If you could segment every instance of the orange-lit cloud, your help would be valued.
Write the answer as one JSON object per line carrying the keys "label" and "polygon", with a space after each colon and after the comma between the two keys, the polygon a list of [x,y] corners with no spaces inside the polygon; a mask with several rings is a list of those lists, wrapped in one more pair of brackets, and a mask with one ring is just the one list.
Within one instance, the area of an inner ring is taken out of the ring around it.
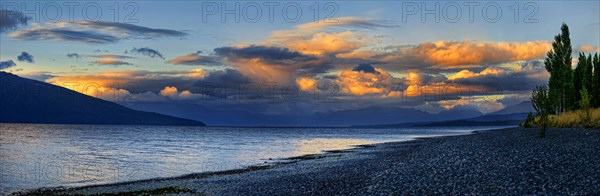
{"label": "orange-lit cloud", "polygon": [[577,51],[578,52],[587,52],[585,53],[594,52],[600,52],[600,46],[596,47],[592,46],[594,45],[589,45],[585,44],[587,45],[581,45]]}
{"label": "orange-lit cloud", "polygon": [[165,88],[159,92],[160,95],[171,98],[171,99],[182,100],[191,99],[201,95],[192,94],[189,90],[185,90],[180,92],[176,87],[172,86],[165,86]]}
{"label": "orange-lit cloud", "polygon": [[351,32],[329,33],[323,32],[319,32],[314,34],[307,38],[286,41],[283,45],[286,47],[296,51],[302,52],[304,54],[308,54],[321,56],[325,54],[331,54],[348,53],[359,48],[363,47],[368,45],[368,38],[362,34]]}
{"label": "orange-lit cloud", "polygon": [[194,78],[205,78],[207,75],[208,74],[207,71],[201,68],[196,68],[198,69],[194,69],[187,74],[189,77]]}
{"label": "orange-lit cloud", "polygon": [[153,72],[137,70],[126,70],[122,71],[115,71],[103,72],[92,75],[77,75],[52,77],[46,80],[46,82],[69,88],[76,91],[84,93],[90,90],[85,89],[104,89],[108,90],[123,89],[132,89],[148,91],[152,90],[157,91],[163,88],[166,82],[173,83],[180,85],[184,83],[190,83],[199,78],[189,76],[189,74],[198,74],[198,70],[188,71]]}
{"label": "orange-lit cloud", "polygon": [[315,89],[317,86],[318,81],[314,79],[305,77],[301,77],[297,79],[296,78],[296,83],[300,89],[300,90],[304,91],[308,91],[315,90]]}
{"label": "orange-lit cloud", "polygon": [[340,91],[346,93],[360,96],[368,94],[386,94],[392,90],[395,86],[397,82],[395,78],[389,74],[386,70],[379,68],[374,69],[379,73],[374,73],[359,71],[351,71],[349,70],[341,71],[338,78],[336,82],[340,88]]}
{"label": "orange-lit cloud", "polygon": [[359,50],[356,50],[346,53],[337,54],[336,56],[337,58],[350,59],[359,59],[368,60],[372,58],[376,55],[382,54],[382,52],[374,51]]}
{"label": "orange-lit cloud", "polygon": [[160,91],[160,94],[164,96],[171,97],[176,96],[180,93],[178,93],[178,89],[175,87],[170,86],[166,86],[163,90]]}
{"label": "orange-lit cloud", "polygon": [[456,73],[455,74],[448,77],[449,80],[453,80],[467,78],[471,78],[480,76],[493,75],[498,75],[504,73],[504,71],[496,68],[489,67],[478,73],[473,72],[468,70],[463,70]]}
{"label": "orange-lit cloud", "polygon": [[[317,23],[313,22],[297,25],[293,29],[287,30],[274,31],[265,41],[265,45],[270,45],[283,46],[302,53],[321,56],[325,54],[332,54],[349,53],[357,49],[368,45],[373,39],[365,34],[355,31],[358,29],[393,28],[398,26],[387,24],[383,21],[367,18],[347,17],[341,18],[334,18],[327,22],[321,22]],[[349,31],[348,27],[354,30]]]}
{"label": "orange-lit cloud", "polygon": [[132,65],[131,63],[120,60],[114,59],[100,59],[102,60],[93,61],[94,64],[103,65]]}
{"label": "orange-lit cloud", "polygon": [[425,66],[437,65],[438,66],[442,65],[447,66],[468,65],[491,64],[521,60],[527,60],[536,59],[544,56],[551,48],[551,44],[545,41],[525,42],[491,42],[485,43],[465,41],[461,42],[448,42],[441,41],[435,42],[422,43],[414,47],[400,49],[395,53],[380,59],[385,62],[392,62]]}
{"label": "orange-lit cloud", "polygon": [[251,59],[237,59],[233,61],[227,60],[225,61],[227,65],[237,68],[239,72],[255,81],[272,82],[276,82],[285,83],[292,78],[295,67],[289,66],[290,67],[283,66],[279,66],[268,64],[264,62],[259,58],[253,58]]}
{"label": "orange-lit cloud", "polygon": [[222,65],[221,60],[219,57],[215,56],[204,56],[199,54],[201,53],[198,52],[194,53],[180,56],[174,59],[168,60],[167,62],[171,64],[178,65]]}

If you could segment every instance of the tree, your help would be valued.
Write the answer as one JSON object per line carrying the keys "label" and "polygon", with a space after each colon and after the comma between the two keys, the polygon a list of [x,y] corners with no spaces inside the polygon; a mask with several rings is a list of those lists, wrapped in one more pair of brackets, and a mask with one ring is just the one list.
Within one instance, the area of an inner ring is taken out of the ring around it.
{"label": "tree", "polygon": [[586,88],[583,88],[581,91],[581,95],[582,97],[580,101],[579,102],[580,108],[582,109],[581,113],[581,117],[580,117],[582,122],[581,122],[584,127],[589,127],[591,122],[591,117],[590,113],[591,107],[591,98]]}
{"label": "tree", "polygon": [[[592,64],[592,55],[587,56],[583,53],[580,53],[579,56],[577,66],[573,73],[573,85],[575,94],[574,96],[576,104],[580,102],[582,98],[582,92],[584,88],[589,94],[593,88],[592,82],[593,78],[592,69],[593,65]],[[572,109],[577,109],[581,108],[579,104]]]}
{"label": "tree", "polygon": [[586,69],[587,63],[587,58],[584,53],[579,53],[579,56],[577,66],[574,70],[573,75],[573,82],[575,102],[577,102],[578,103],[581,98],[581,92],[584,87],[583,80],[584,82],[584,70]]}
{"label": "tree", "polygon": [[572,49],[571,42],[569,36],[569,30],[567,25],[563,23],[560,34],[556,35],[552,44],[553,49],[548,53],[544,63],[548,72],[550,73],[549,88],[549,94],[553,107],[553,111],[558,114],[566,111],[574,106],[574,90],[572,77],[573,77],[571,65],[572,57],[571,59]]}
{"label": "tree", "polygon": [[588,91],[588,93],[592,91],[593,86],[592,82],[593,78],[593,62],[591,54],[590,53],[586,59],[583,69],[582,76],[582,87]]}
{"label": "tree", "polygon": [[592,93],[591,91],[592,97],[592,106],[595,107],[600,107],[600,54],[596,53],[593,58],[593,70],[592,89]]}
{"label": "tree", "polygon": [[520,124],[520,127],[526,128],[530,128],[533,127],[535,119],[532,113],[530,112],[529,112],[525,121]]}
{"label": "tree", "polygon": [[540,129],[539,136],[544,139],[546,130],[549,124],[549,120],[548,117],[549,113],[552,109],[553,106],[552,101],[549,96],[549,93],[547,88],[544,84],[540,86],[536,86],[532,94],[531,100],[533,104],[534,109],[536,110],[537,114],[540,118],[539,125],[540,125]]}

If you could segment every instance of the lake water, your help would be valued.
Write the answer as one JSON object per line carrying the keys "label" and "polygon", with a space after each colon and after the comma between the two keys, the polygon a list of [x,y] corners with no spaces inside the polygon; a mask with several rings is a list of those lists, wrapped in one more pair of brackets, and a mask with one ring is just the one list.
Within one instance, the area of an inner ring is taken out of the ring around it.
{"label": "lake water", "polygon": [[448,135],[467,134],[474,130],[490,129],[494,127],[413,128],[379,129],[351,128],[245,128],[223,127],[176,127],[122,126],[64,125],[42,125],[0,124],[0,196],[17,190],[44,187],[90,185],[160,177],[172,177],[197,172],[216,171],[241,168],[293,156],[321,153],[325,150],[335,150],[351,148],[356,145],[370,144],[395,141],[404,141],[420,137]]}

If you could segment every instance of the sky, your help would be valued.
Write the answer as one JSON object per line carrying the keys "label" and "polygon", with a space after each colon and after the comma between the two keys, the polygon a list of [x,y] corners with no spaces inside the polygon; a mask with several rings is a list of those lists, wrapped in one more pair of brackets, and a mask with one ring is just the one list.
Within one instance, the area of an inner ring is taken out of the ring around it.
{"label": "sky", "polygon": [[455,109],[470,109],[487,114],[527,100],[533,86],[547,82],[549,75],[542,64],[554,36],[559,33],[561,24],[568,23],[575,55],[580,52],[592,53],[600,51],[600,1],[311,1],[142,1],[138,2],[114,1],[1,1],[0,6],[0,69],[20,76],[47,82],[103,99],[120,103],[184,103],[200,105],[215,110],[242,109],[260,114],[281,115],[296,113],[303,115],[360,109],[374,106],[412,108],[432,113]]}

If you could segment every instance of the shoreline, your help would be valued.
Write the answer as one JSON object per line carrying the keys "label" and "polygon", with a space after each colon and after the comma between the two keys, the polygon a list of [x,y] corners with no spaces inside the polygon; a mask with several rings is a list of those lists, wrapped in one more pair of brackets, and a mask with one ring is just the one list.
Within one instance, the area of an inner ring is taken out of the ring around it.
{"label": "shoreline", "polygon": [[277,159],[281,161],[278,162],[263,163],[251,165],[243,168],[217,171],[200,172],[168,177],[160,177],[127,181],[102,184],[98,184],[81,186],[74,186],[42,187],[30,189],[21,189],[8,194],[10,195],[35,195],[39,194],[50,195],[57,194],[61,192],[100,187],[121,186],[133,185],[143,183],[161,181],[169,181],[184,180],[188,178],[198,179],[202,179],[226,175],[233,175],[262,170],[272,169],[278,167],[303,161],[320,159],[332,157],[339,157],[348,153],[358,153],[355,151],[370,148],[375,148],[381,145],[395,143],[401,143],[435,138],[460,136],[474,134],[481,132],[507,129],[511,129],[511,127],[507,128],[502,128],[479,130],[472,131],[465,134],[449,135],[437,136],[417,137],[404,141],[396,141],[368,144],[357,145],[350,147],[352,148],[337,150],[324,150],[320,153],[312,154],[308,154]]}
{"label": "shoreline", "polygon": [[97,184],[81,186],[74,186],[42,187],[30,189],[21,189],[8,194],[10,195],[20,195],[55,194],[60,192],[99,187],[120,186],[143,183],[150,182],[176,180],[184,180],[188,178],[192,178],[197,179],[214,177],[216,176],[240,174],[254,171],[271,169],[274,168],[303,161],[320,159],[332,157],[339,157],[345,154],[352,153],[356,153],[362,149],[373,148],[384,144],[408,142],[443,137],[450,137],[468,135],[488,131],[493,131],[512,128],[497,128],[493,129],[477,130],[464,134],[435,136],[417,137],[403,141],[396,141],[368,144],[355,145],[347,149],[333,150],[324,150],[320,153],[310,154],[280,158],[278,162],[263,163],[247,166],[243,168],[218,171],[214,171],[191,173],[177,176],[165,177],[160,177],[118,182],[101,184]]}
{"label": "shoreline", "polygon": [[[284,158],[285,162],[279,162],[271,164],[250,166],[246,168],[213,172],[194,173],[175,177],[157,178],[115,183],[77,187],[55,187],[16,191],[11,195],[29,195],[44,194],[48,195],[65,194],[81,194],[85,195],[106,194],[203,194],[211,195],[230,194],[259,194],[298,193],[303,194],[314,193],[314,189],[324,191],[320,185],[301,180],[303,178],[312,179],[316,178],[320,179],[321,183],[338,185],[332,187],[333,193],[345,192],[350,193],[386,193],[488,193],[486,192],[458,191],[454,192],[440,191],[432,192],[416,189],[405,189],[399,192],[393,188],[394,183],[389,185],[385,182],[373,181],[373,178],[382,179],[399,178],[403,176],[387,172],[394,170],[410,173],[411,169],[406,171],[402,167],[396,168],[397,163],[408,164],[414,161],[424,161],[420,154],[430,154],[434,151],[454,150],[447,148],[428,150],[439,145],[459,146],[465,140],[472,141],[473,138],[489,138],[490,136],[512,134],[519,131],[533,137],[527,139],[536,142],[546,142],[535,137],[536,129],[508,128],[490,130],[474,131],[469,134],[417,138],[407,141],[389,142],[355,147],[350,149],[329,151],[323,153]],[[354,178],[347,178],[348,176],[343,174],[339,177],[329,177],[321,172],[332,174],[327,168],[335,168],[340,171],[351,169],[360,170],[349,176]],[[381,162],[390,158],[390,166],[382,167],[372,166],[373,162]],[[596,130],[582,130],[596,136],[595,140],[599,139],[600,133]],[[288,182],[283,185],[263,183],[265,181],[277,182],[282,180]],[[586,173],[600,180],[600,170],[595,170],[599,172]],[[549,137],[565,129],[551,129]],[[403,158],[402,157],[416,152],[417,157]],[[413,184],[420,183],[407,178],[402,180]],[[445,157],[449,159],[464,158],[470,157]],[[595,157],[590,157],[597,163],[600,159]],[[389,153],[403,156],[396,157],[389,155]],[[445,174],[453,174],[450,169]],[[280,189],[289,186],[293,189]],[[288,192],[278,192],[276,191],[292,190]],[[502,136],[510,141],[511,137]],[[420,168],[423,164],[415,166]],[[258,191],[256,187],[261,187]]]}

